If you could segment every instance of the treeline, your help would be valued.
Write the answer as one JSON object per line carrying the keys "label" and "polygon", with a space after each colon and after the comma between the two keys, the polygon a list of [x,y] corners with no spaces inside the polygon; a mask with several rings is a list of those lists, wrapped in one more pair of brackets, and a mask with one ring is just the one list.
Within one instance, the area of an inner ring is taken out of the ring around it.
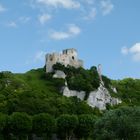
{"label": "treeline", "polygon": [[91,115],[81,115],[79,116],[75,115],[71,115],[65,114],[61,115],[57,118],[54,118],[50,115],[46,113],[42,113],[32,116],[31,116],[26,113],[20,112],[16,112],[9,116],[1,113],[0,116],[0,132],[1,136],[0,139],[3,140],[22,140],[33,139],[33,136],[40,137],[44,140],[48,140],[52,139],[52,136],[55,135],[59,138],[62,139],[69,140],[77,136],[78,137],[89,137],[89,136],[93,130],[93,128],[95,123],[96,117]]}
{"label": "treeline", "polygon": [[132,107],[124,107],[119,109],[113,110],[106,112],[103,116],[99,118],[93,115],[84,114],[80,115],[75,115],[63,114],[56,118],[50,115],[45,113],[37,114],[33,116],[28,115],[27,113],[19,112],[14,112],[13,114],[9,115],[4,114],[0,113],[0,139],[3,140],[32,140],[36,137],[40,137],[43,140],[51,140],[52,138],[62,140],[72,140],[77,137],[77,140],[116,140],[139,140],[140,138],[140,108],[138,107],[130,108]]}
{"label": "treeline", "polygon": [[[64,72],[67,76],[66,75],[66,79],[68,83],[68,87],[73,90],[75,90],[82,91],[82,90],[87,92],[88,94],[91,90],[92,91],[96,90],[99,86],[100,85],[100,81],[98,73],[97,68],[96,66],[93,66],[89,69],[85,69],[81,67],[80,68],[76,68],[72,66],[69,65],[66,67],[63,65],[59,63],[55,63],[57,64],[53,65],[53,69],[56,70],[60,70]],[[103,80],[105,84],[106,89],[107,88],[110,88],[111,82],[111,80],[105,76],[102,75]]]}
{"label": "treeline", "polygon": [[115,96],[120,98],[123,102],[125,104],[133,106],[140,106],[140,79],[126,78],[122,80],[113,80],[112,83],[113,86],[116,87],[116,88],[118,92],[119,93],[115,95]]}

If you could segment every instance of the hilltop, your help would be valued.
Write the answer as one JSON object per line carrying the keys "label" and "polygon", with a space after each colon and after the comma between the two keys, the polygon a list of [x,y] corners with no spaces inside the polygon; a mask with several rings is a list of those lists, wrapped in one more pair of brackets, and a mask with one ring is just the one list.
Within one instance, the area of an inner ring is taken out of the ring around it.
{"label": "hilltop", "polygon": [[[140,110],[140,79],[135,79],[129,78],[121,80],[112,80],[102,75],[102,78],[104,83],[104,87],[108,90],[112,97],[119,98],[121,99],[122,103],[114,106],[106,103],[106,110],[100,110],[96,107],[90,107],[87,103],[87,99],[91,90],[98,90],[100,83],[99,74],[98,76],[97,68],[94,66],[87,70],[83,68],[75,68],[71,66],[66,67],[60,64],[53,65],[53,70],[63,70],[67,75],[66,79],[58,78],[53,78],[55,72],[46,73],[46,67],[42,68],[36,69],[31,70],[23,74],[16,74],[9,72],[0,72],[0,135],[0,139],[4,140],[8,140],[19,139],[26,140],[28,136],[29,139],[34,140],[38,137],[46,139],[55,139],[60,138],[60,140],[65,139],[70,139],[77,138],[80,140],[81,138],[86,139],[88,138],[97,140],[100,139],[102,140],[107,139],[122,139],[124,138],[129,140],[134,139],[139,139],[139,128],[140,124],[139,120]],[[70,90],[75,90],[79,91],[84,90],[86,94],[84,100],[80,100],[79,98],[75,97],[69,97],[63,96],[61,89],[65,84],[65,80],[67,80],[67,83]],[[111,87],[115,87],[118,93],[114,93]],[[114,122],[116,122],[114,126]]]}
{"label": "hilltop", "polygon": [[31,70],[29,71],[24,74],[14,74],[10,72],[1,72],[0,75],[0,108],[1,112],[8,114],[10,114],[14,112],[26,112],[31,115],[39,113],[44,112],[51,114],[54,116],[58,116],[58,115],[67,113],[69,114],[88,113],[92,113],[93,109],[88,106],[84,101],[82,102],[74,98],[69,98],[62,96],[62,94],[59,90],[61,86],[61,82],[63,85],[63,80],[59,79],[57,80],[49,79],[49,75],[47,76],[45,71],[44,68],[39,68],[41,69]]}
{"label": "hilltop", "polygon": [[[46,74],[45,68],[39,68],[41,69],[31,70],[23,74],[14,74],[10,72],[1,72],[0,75],[0,111],[8,114],[19,111],[22,112],[26,112],[30,114],[34,114],[44,112],[49,113],[55,116],[57,116],[62,113],[74,114],[87,113],[93,113],[96,108],[92,108],[87,105],[85,100],[81,101],[75,97],[69,97],[71,98],[64,97],[60,91],[61,88],[64,84],[64,80],[60,79],[52,78],[53,73]],[[118,81],[110,79],[103,75],[103,81],[104,79],[105,86],[110,92],[112,96],[120,98],[123,102],[121,104],[110,108],[115,108],[121,106],[140,106],[140,80],[138,79],[126,78],[128,79],[118,80]],[[96,71],[96,67],[91,67],[90,71],[82,68],[76,69],[73,66],[66,70],[69,71],[68,83],[70,89],[74,89],[79,91],[83,90],[86,91],[88,97],[89,91],[98,89],[99,84],[99,80],[98,75]],[[113,93],[110,88],[110,84],[111,85],[117,88],[118,93]],[[80,72],[77,75],[77,69]]]}

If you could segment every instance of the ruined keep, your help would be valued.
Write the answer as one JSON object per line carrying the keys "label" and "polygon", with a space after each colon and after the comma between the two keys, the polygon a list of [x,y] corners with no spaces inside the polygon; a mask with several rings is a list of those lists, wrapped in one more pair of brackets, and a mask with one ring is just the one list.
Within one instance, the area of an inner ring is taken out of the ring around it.
{"label": "ruined keep", "polygon": [[53,70],[53,68],[52,68],[54,64],[59,63],[60,63],[66,66],[71,65],[69,66],[74,66],[75,68],[82,67],[83,67],[83,61],[78,59],[77,54],[77,50],[72,48],[73,49],[67,49],[62,51],[62,53],[58,53],[46,54],[46,72],[49,73],[47,72],[52,72]]}

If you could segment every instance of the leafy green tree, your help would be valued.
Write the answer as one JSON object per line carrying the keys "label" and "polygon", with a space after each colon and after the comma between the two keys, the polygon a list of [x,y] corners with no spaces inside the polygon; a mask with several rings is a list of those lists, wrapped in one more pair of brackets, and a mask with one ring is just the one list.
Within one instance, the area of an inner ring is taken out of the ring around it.
{"label": "leafy green tree", "polygon": [[105,87],[109,89],[111,84],[111,80],[107,77],[106,76],[102,76],[103,82],[104,80]]}
{"label": "leafy green tree", "polygon": [[124,78],[126,79],[120,80],[116,80],[118,81],[113,80],[112,83],[113,86],[116,87],[116,88],[118,92],[118,94],[116,96],[122,99],[122,101],[128,105],[135,106],[135,105],[140,106],[140,79]]}
{"label": "leafy green tree", "polygon": [[64,65],[60,63],[57,63],[53,65],[53,70],[60,70],[64,71],[65,67]]}
{"label": "leafy green tree", "polygon": [[93,66],[92,66],[89,71],[90,75],[90,76],[92,79],[91,78],[91,83],[96,90],[99,86],[100,81],[97,69],[97,67]]}
{"label": "leafy green tree", "polygon": [[70,140],[72,139],[74,135],[74,131],[76,128],[78,124],[78,120],[77,116],[73,115],[69,115],[66,114],[62,115],[59,117],[58,116],[57,123],[57,130],[58,134],[57,132],[58,135],[61,139]]}
{"label": "leafy green tree", "polygon": [[6,126],[7,122],[7,118],[8,116],[4,114],[0,113],[0,139],[3,139],[3,135],[4,137],[3,132]]}
{"label": "leafy green tree", "polygon": [[80,101],[78,102],[76,102],[76,107],[75,107],[77,111],[76,113],[77,115],[86,114],[91,114],[95,113],[92,107],[89,106],[86,102],[87,101],[81,101],[83,102]]}
{"label": "leafy green tree", "polygon": [[79,120],[79,124],[76,130],[76,136],[79,138],[84,138],[85,140],[91,137],[91,133],[92,134],[94,130],[94,126],[96,119],[96,117],[92,115],[84,114],[82,116],[81,114],[78,118]]}
{"label": "leafy green tree", "polygon": [[17,112],[13,113],[10,117],[10,125],[11,131],[17,138],[18,139],[20,140],[27,139],[28,135],[32,128],[32,122],[31,118],[28,114],[20,112]]}
{"label": "leafy green tree", "polygon": [[33,117],[33,132],[38,136],[42,136],[47,138],[50,139],[50,136],[51,138],[53,131],[54,133],[55,127],[55,120],[51,115],[44,113],[40,113],[42,114],[38,114],[34,116]]}
{"label": "leafy green tree", "polygon": [[56,79],[52,78],[51,80],[55,87],[57,87],[58,91],[59,90],[65,85],[65,80],[61,78],[54,78]]}
{"label": "leafy green tree", "polygon": [[140,109],[139,107],[135,108],[128,107],[124,107],[124,108],[117,109],[112,111],[107,111],[109,112],[105,113],[103,117],[98,120],[95,124],[95,129],[93,137],[98,140],[110,140],[115,139],[122,140],[138,140],[140,137],[140,117],[139,119],[140,113]]}
{"label": "leafy green tree", "polygon": [[93,90],[97,89],[99,86],[99,82],[100,82],[97,70],[98,69],[94,66],[90,68],[92,69],[88,70],[83,69],[85,68],[79,67],[81,68],[76,68],[72,66],[69,65],[66,67],[63,65],[59,63],[58,63],[53,66],[54,71],[55,70],[60,70],[64,71],[67,76],[66,78],[68,83],[69,88],[72,89],[80,91],[82,90],[87,92],[87,97],[88,95],[88,93]]}

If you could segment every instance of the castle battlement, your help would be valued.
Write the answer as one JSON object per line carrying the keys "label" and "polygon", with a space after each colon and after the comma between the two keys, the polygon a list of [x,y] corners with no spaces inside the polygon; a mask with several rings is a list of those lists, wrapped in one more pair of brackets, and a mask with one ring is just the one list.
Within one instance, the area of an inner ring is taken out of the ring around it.
{"label": "castle battlement", "polygon": [[67,49],[62,51],[62,53],[58,53],[46,54],[46,72],[52,72],[53,70],[53,68],[52,68],[54,64],[59,63],[60,63],[66,66],[68,65],[72,66],[76,68],[83,67],[83,61],[78,59],[77,54],[77,50],[73,48],[71,49]]}

